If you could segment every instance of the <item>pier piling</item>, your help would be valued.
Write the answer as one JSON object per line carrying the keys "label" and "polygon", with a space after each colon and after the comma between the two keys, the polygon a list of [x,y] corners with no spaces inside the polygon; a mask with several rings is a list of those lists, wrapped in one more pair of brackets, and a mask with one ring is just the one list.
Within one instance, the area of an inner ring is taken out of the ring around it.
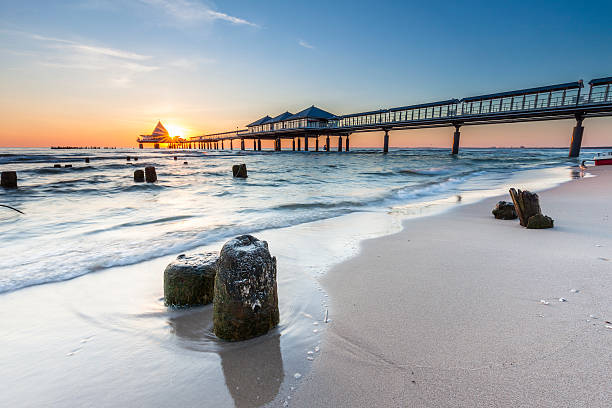
{"label": "pier piling", "polygon": [[455,126],[454,124],[455,128],[456,129],[454,133],[453,140],[452,155],[457,155],[459,151],[460,133],[460,126],[462,126],[457,124]]}
{"label": "pier piling", "polygon": [[349,136],[346,136],[345,149],[346,152],[349,152],[350,148],[349,143]]}
{"label": "pier piling", "polygon": [[326,140],[325,151],[329,152],[330,150],[330,138],[328,134],[326,137]]}
{"label": "pier piling", "polygon": [[338,139],[338,152],[342,152],[343,144],[342,140],[342,136],[339,136]]}
{"label": "pier piling", "polygon": [[304,139],[304,151],[309,151],[308,138],[308,136],[305,136]]}
{"label": "pier piling", "polygon": [[385,135],[384,134],[383,149],[383,153],[388,153],[389,147],[389,131],[388,129],[384,129]]}
{"label": "pier piling", "polygon": [[240,150],[243,150],[244,152],[245,148],[245,141],[243,137],[241,140]]}
{"label": "pier piling", "polygon": [[301,140],[298,136],[297,141],[297,151],[301,151]]}
{"label": "pier piling", "polygon": [[261,151],[261,139],[257,139],[257,150],[260,151]]}
{"label": "pier piling", "polygon": [[575,114],[576,120],[576,125],[573,130],[570,145],[569,158],[578,157],[580,153],[582,140],[583,136],[584,128],[582,124],[584,118],[584,114],[580,113]]}
{"label": "pier piling", "polygon": [[315,151],[318,152],[319,150],[319,139],[318,135],[315,139]]}
{"label": "pier piling", "polygon": [[292,139],[292,151],[295,151],[296,146],[295,145],[295,139],[296,138]]}

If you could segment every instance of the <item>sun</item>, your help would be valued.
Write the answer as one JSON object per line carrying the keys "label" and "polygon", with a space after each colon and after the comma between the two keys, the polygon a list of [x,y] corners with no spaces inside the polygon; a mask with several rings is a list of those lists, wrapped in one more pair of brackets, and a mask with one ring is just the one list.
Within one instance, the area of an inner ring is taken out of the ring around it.
{"label": "sun", "polygon": [[184,137],[186,132],[185,129],[179,126],[171,124],[167,124],[169,125],[165,125],[170,137]]}

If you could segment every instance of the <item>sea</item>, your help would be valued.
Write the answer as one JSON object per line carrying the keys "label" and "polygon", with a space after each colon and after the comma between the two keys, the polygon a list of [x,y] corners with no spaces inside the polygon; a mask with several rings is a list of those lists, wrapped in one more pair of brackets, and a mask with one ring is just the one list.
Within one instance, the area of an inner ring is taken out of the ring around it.
{"label": "sea", "polygon": [[[222,241],[238,235],[291,226],[356,213],[388,212],[406,205],[423,204],[481,191],[482,195],[531,170],[561,170],[540,174],[539,180],[557,183],[570,178],[579,161],[567,158],[567,149],[463,149],[457,157],[450,156],[448,149],[396,149],[383,156],[378,149],[354,149],[349,153],[245,151],[154,150],[57,150],[37,149],[0,149],[0,171],[13,170],[18,171],[19,187],[16,191],[0,189],[0,203],[21,210],[24,215],[0,206],[0,293],[70,279],[116,266],[132,264]],[[136,183],[133,179],[133,171],[155,165],[159,180],[154,183]],[[246,163],[249,174],[247,179],[232,178],[232,164]],[[584,149],[582,159],[592,158],[595,150]]]}
{"label": "sea", "polygon": [[[364,240],[398,232],[409,218],[428,216],[489,197],[506,194],[510,186],[539,192],[585,174],[578,167],[581,160],[591,158],[597,150],[585,149],[580,159],[568,159],[566,149],[464,149],[454,158],[447,149],[393,149],[385,155],[378,149],[356,149],[346,152],[152,150],[148,149],[54,150],[42,149],[0,149],[0,171],[17,170],[19,188],[0,191],[0,208],[0,374],[6,392],[0,393],[0,406],[50,406],[57,407],[176,406],[233,407],[290,406],[292,396],[306,377],[315,373],[311,365],[324,356],[328,327],[338,324],[333,297],[325,291],[325,277],[335,265],[358,253]],[[247,233],[267,241],[276,260],[280,324],[264,336],[232,344],[214,336],[211,305],[180,309],[164,306],[163,270],[178,254],[219,250],[228,239]],[[155,166],[158,179],[156,183],[136,183],[132,173],[147,166]],[[246,163],[248,179],[232,178],[232,165]]]}

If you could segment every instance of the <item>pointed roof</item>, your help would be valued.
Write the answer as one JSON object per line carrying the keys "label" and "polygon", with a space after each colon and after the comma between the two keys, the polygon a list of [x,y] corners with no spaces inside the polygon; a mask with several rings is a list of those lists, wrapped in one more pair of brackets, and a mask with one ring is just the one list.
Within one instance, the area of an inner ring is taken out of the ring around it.
{"label": "pointed roof", "polygon": [[315,119],[327,120],[332,119],[337,117],[329,112],[323,110],[313,105],[312,106],[301,111],[292,116],[285,119],[285,120],[302,119],[306,118]]}
{"label": "pointed roof", "polygon": [[287,111],[273,118],[268,122],[273,123],[280,122],[284,120],[285,120],[290,117],[294,115],[293,114]]}
{"label": "pointed roof", "polygon": [[250,124],[246,125],[248,127],[256,126],[261,125],[271,119],[270,116],[266,115],[266,116]]}
{"label": "pointed roof", "polygon": [[152,136],[169,136],[169,134],[168,132],[162,124],[161,121],[158,121],[158,123],[155,128],[151,135]]}

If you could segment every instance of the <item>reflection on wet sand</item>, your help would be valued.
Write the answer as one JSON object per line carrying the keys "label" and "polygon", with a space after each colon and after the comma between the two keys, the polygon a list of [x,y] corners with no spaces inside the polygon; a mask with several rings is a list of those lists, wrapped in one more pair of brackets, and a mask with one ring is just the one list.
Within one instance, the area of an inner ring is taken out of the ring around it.
{"label": "reflection on wet sand", "polygon": [[258,407],[270,402],[277,396],[284,378],[284,372],[280,344],[280,333],[274,330],[266,335],[247,341],[231,343],[220,340],[212,334],[212,305],[198,308],[186,310],[170,310],[170,316],[168,322],[171,328],[171,332],[181,339],[180,345],[191,350],[216,353],[220,356],[222,369],[227,388],[237,407]]}
{"label": "reflection on wet sand", "polygon": [[263,336],[261,339],[255,339],[256,343],[253,343],[246,347],[228,347],[219,352],[222,367],[227,387],[237,407],[258,407],[273,400],[279,392],[280,386],[284,378],[283,363],[280,348],[280,333]]}

